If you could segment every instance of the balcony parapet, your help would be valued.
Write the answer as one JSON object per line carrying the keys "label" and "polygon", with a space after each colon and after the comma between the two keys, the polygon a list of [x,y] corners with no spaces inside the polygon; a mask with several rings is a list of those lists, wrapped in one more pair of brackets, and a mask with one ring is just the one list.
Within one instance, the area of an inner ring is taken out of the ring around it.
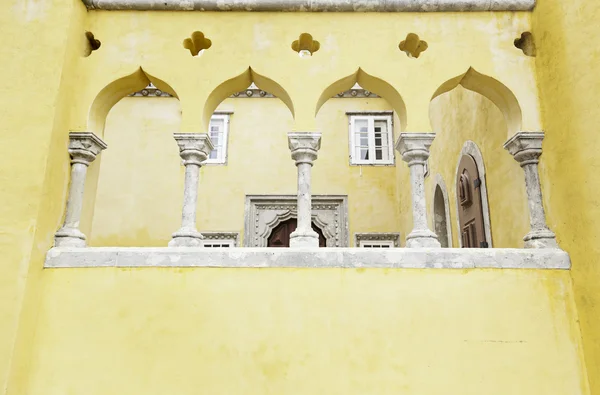
{"label": "balcony parapet", "polygon": [[46,257],[44,268],[79,268],[112,267],[133,268],[158,267],[255,268],[387,268],[410,269],[557,269],[570,270],[570,259],[567,253],[559,249],[478,249],[404,248],[382,249],[344,248],[299,249],[281,248],[207,248],[187,247],[183,248],[165,247],[95,247],[87,248],[65,247],[56,247],[49,250]]}
{"label": "balcony parapet", "polygon": [[537,0],[393,0],[368,0],[359,1],[337,0],[239,0],[233,1],[210,0],[82,0],[85,6],[91,10],[123,10],[146,11],[159,10],[174,11],[221,11],[288,12],[450,12],[473,11],[531,11],[535,6]]}

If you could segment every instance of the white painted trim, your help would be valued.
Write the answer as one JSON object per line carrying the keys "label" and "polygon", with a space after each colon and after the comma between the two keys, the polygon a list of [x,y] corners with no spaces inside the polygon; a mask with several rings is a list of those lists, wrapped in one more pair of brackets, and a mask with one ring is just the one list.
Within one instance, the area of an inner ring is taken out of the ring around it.
{"label": "white painted trim", "polygon": [[[229,128],[230,119],[230,115],[225,113],[214,113],[211,118],[211,124],[213,120],[223,120],[223,128],[222,139],[223,137],[222,149],[217,158],[213,159],[209,158],[203,163],[208,164],[227,164],[228,150]],[[210,124],[208,133],[210,137],[210,135]]]}
{"label": "white painted trim", "polygon": [[103,267],[136,268],[178,267],[275,268],[394,268],[417,269],[474,269],[478,268],[509,269],[570,269],[569,254],[559,249],[489,249],[391,248],[372,249],[360,248],[308,248],[304,249],[282,248],[202,248],[191,247],[137,248],[115,247],[73,248],[60,248],[54,247],[47,253],[44,268],[92,268]]}
{"label": "white painted trim", "polygon": [[[388,112],[378,115],[368,112],[362,114],[354,112],[349,114],[349,130],[348,134],[349,138],[349,151],[350,165],[394,165],[395,161],[394,150],[393,121],[393,115]],[[375,121],[386,121],[387,125],[388,149],[388,160],[375,160],[375,148],[374,125]],[[361,121],[359,120],[367,121],[368,127],[368,138],[369,160],[363,160],[355,157],[356,150],[355,139],[355,129],[356,121]]]}
{"label": "white painted trim", "polygon": [[446,185],[441,175],[436,173],[432,192],[431,219],[434,223],[432,224],[432,228],[435,232],[435,195],[436,189],[439,185],[443,197],[444,203],[445,213],[448,243],[448,247],[451,248],[453,247],[452,231],[450,211],[449,197]]}
{"label": "white painted trim", "polygon": [[[485,167],[483,157],[479,148],[474,141],[468,140],[464,144],[458,158],[455,173],[454,185],[456,185],[458,172],[460,161],[463,155],[468,155],[472,156],[476,163],[481,183],[480,189],[482,197],[482,206],[484,226],[485,238],[489,248],[493,248],[490,216]],[[458,235],[457,239],[460,247],[462,248],[462,239],[460,236],[460,226],[459,215],[458,215],[460,208],[458,199],[456,199],[456,219]]]}

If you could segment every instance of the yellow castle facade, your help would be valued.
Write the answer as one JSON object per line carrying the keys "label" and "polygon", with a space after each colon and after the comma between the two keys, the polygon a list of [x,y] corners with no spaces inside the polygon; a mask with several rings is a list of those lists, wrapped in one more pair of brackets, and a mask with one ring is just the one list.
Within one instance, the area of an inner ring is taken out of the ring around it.
{"label": "yellow castle facade", "polygon": [[[600,260],[598,208],[600,139],[596,137],[600,47],[595,42],[600,6],[586,0],[389,2],[263,2],[80,0],[8,0],[0,9],[2,76],[0,152],[0,249],[3,253],[0,277],[0,377],[3,393],[12,395],[115,394],[542,394],[547,395],[600,394]],[[464,156],[472,160],[477,177],[472,181],[461,171]],[[477,207],[476,226],[464,215],[472,199]]]}

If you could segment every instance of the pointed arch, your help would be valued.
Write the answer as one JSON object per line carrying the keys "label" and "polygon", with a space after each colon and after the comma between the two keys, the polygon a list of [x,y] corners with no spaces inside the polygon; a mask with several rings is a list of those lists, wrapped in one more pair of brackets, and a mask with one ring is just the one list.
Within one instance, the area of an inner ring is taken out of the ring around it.
{"label": "pointed arch", "polygon": [[[456,186],[461,158],[465,155],[470,155],[475,161],[479,175],[482,206],[483,221],[484,227],[485,240],[488,244],[488,248],[493,248],[489,204],[486,177],[486,171],[482,153],[480,149],[475,142],[468,140],[464,144],[462,149],[459,155],[455,171],[455,177],[454,184]],[[456,216],[459,248],[462,248],[461,228],[459,216],[460,204],[459,200],[456,198]]]}
{"label": "pointed arch", "polygon": [[466,73],[451,79],[442,84],[435,92],[430,100],[432,100],[439,96],[452,90],[460,85],[467,89],[480,94],[492,101],[500,110],[504,116],[507,124],[509,135],[521,131],[522,121],[522,111],[517,99],[510,89],[500,82],[493,78],[480,73],[471,67]]}
{"label": "pointed arch", "polygon": [[381,79],[371,75],[359,68],[355,73],[336,81],[329,85],[322,93],[316,105],[315,117],[325,102],[340,92],[350,89],[353,85],[357,83],[363,88],[372,92],[385,99],[392,107],[398,116],[400,121],[400,126],[401,132],[405,130],[407,122],[406,106],[400,94],[392,85]]}
{"label": "pointed arch", "polygon": [[284,102],[290,111],[293,118],[295,115],[293,103],[287,91],[278,83],[256,72],[250,66],[243,72],[237,76],[225,81],[216,87],[209,95],[203,110],[203,121],[205,130],[207,130],[210,119],[216,109],[221,102],[233,94],[245,90],[253,83],[261,89],[272,94]]}
{"label": "pointed arch", "polygon": [[102,137],[107,116],[112,107],[124,97],[132,93],[143,89],[151,83],[159,89],[170,94],[178,99],[178,97],[174,89],[167,83],[147,73],[140,67],[134,73],[118,79],[110,83],[100,91],[92,103],[88,116],[88,130]]}

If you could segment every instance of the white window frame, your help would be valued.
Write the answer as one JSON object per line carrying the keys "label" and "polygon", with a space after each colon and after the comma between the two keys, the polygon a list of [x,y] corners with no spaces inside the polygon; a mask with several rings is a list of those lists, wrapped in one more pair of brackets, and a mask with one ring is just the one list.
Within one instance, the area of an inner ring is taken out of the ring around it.
{"label": "white window frame", "polygon": [[[220,152],[218,152],[217,158],[209,158],[203,163],[210,164],[223,164],[227,163],[228,138],[229,130],[230,114],[214,114],[211,118],[211,126],[214,119],[215,120],[223,120],[223,131],[222,148]],[[209,130],[208,132],[210,137],[211,130],[209,125]]]}
{"label": "white window frame", "polygon": [[212,232],[202,231],[201,233],[204,237],[203,246],[209,248],[232,248],[238,246],[239,234],[238,232]]}
{"label": "white window frame", "polygon": [[400,233],[355,233],[355,241],[354,246],[360,248],[369,248],[375,245],[380,246],[384,245],[388,248],[400,248]]}
{"label": "white window frame", "polygon": [[205,240],[203,243],[203,247],[208,248],[231,248],[235,247],[235,240],[229,239],[212,239],[210,240]]}
{"label": "white window frame", "polygon": [[[393,118],[392,114],[374,114],[364,113],[366,114],[349,115],[349,134],[350,164],[355,165],[394,165],[394,148],[393,125]],[[375,138],[374,127],[375,121],[387,121],[388,139],[388,160],[381,160],[375,159]],[[363,121],[366,120],[368,124],[368,131],[369,159],[365,160],[355,157],[356,153],[356,139],[355,137],[356,121]]]}

